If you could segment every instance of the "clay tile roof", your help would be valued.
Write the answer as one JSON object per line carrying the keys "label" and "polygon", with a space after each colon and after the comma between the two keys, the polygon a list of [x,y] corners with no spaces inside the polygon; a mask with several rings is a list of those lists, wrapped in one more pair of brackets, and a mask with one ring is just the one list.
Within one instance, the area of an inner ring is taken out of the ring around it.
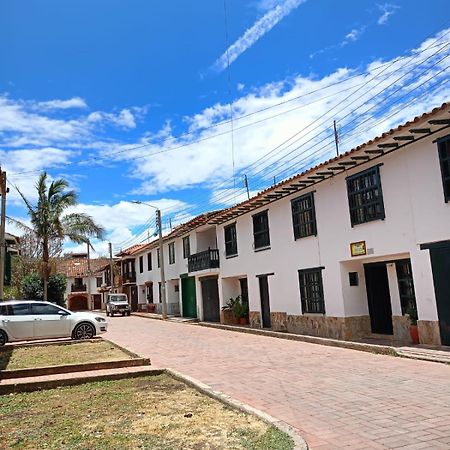
{"label": "clay tile roof", "polygon": [[[396,134],[400,131],[405,131],[405,134],[412,130],[411,126],[428,119],[450,108],[450,102],[446,102],[430,111],[417,116],[413,119],[370,140],[348,151],[297,174],[274,185],[260,192],[256,195],[248,200],[246,200],[231,207],[218,212],[210,221],[211,224],[216,224],[226,222],[226,221],[250,210],[259,208],[261,206],[268,203],[266,195],[295,182],[302,182],[306,177],[319,169],[325,170],[329,166],[342,160],[347,159],[356,153],[382,141],[394,134]],[[237,209],[242,210],[238,215]]]}
{"label": "clay tile roof", "polygon": [[[70,256],[67,258],[62,258],[56,261],[56,270],[61,273],[65,274],[67,278],[82,277],[88,276],[88,262],[87,257],[75,256]],[[94,275],[100,272],[109,262],[108,258],[98,258],[94,259],[90,259],[90,265],[91,273]]]}
{"label": "clay tile roof", "polygon": [[127,248],[116,254],[116,256],[131,256],[135,254],[141,250],[147,244],[136,244],[132,246],[128,248]]}

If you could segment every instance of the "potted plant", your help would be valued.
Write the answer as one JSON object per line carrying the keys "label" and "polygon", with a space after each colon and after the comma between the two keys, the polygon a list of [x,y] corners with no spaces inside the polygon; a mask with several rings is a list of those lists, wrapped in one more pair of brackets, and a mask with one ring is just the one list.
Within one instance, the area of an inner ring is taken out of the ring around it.
{"label": "potted plant", "polygon": [[249,307],[248,302],[241,301],[241,315],[239,319],[240,326],[241,325],[248,325],[249,321],[248,319],[249,313]]}
{"label": "potted plant", "polygon": [[147,306],[147,312],[150,313],[155,313],[156,308],[156,304],[152,303],[148,303]]}
{"label": "potted plant", "polygon": [[234,312],[235,304],[236,300],[234,298],[230,298],[227,302],[222,308],[222,310],[224,313],[224,323],[227,324],[233,324],[238,323],[235,318]]}
{"label": "potted plant", "polygon": [[412,341],[413,344],[419,344],[419,337],[417,323],[418,317],[416,308],[409,308],[407,312],[410,322],[410,334]]}
{"label": "potted plant", "polygon": [[241,301],[240,296],[238,296],[234,299],[233,306],[233,314],[235,322],[235,324],[240,324],[240,320],[242,316],[243,309]]}

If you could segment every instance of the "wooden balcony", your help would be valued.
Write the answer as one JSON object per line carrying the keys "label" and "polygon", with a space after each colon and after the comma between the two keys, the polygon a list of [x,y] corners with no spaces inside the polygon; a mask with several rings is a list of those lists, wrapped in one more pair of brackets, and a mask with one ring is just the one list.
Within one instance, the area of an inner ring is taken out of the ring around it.
{"label": "wooden balcony", "polygon": [[188,257],[188,272],[193,272],[210,269],[214,269],[219,268],[219,249],[209,249],[192,255]]}
{"label": "wooden balcony", "polygon": [[72,284],[71,287],[71,292],[87,292],[87,289],[86,284]]}

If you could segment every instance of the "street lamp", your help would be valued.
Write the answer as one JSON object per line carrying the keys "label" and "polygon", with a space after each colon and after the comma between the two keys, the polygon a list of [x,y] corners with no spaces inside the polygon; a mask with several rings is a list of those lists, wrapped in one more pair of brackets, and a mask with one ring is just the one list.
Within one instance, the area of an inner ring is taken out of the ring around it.
{"label": "street lamp", "polygon": [[132,203],[145,205],[154,208],[156,212],[157,225],[159,233],[160,265],[161,290],[162,315],[163,319],[167,319],[167,314],[166,291],[165,280],[164,263],[163,240],[162,234],[161,213],[160,209],[150,204],[140,201],[132,201]]}

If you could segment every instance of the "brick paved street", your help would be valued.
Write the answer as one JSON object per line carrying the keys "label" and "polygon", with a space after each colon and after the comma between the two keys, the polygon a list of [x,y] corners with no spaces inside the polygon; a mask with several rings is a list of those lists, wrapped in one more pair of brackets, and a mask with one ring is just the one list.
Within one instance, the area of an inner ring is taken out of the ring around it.
{"label": "brick paved street", "polygon": [[153,366],[172,368],[206,383],[212,387],[281,419],[298,429],[313,450],[348,448],[361,450],[390,448],[413,449],[450,449],[450,366],[430,362],[410,360],[306,343],[213,329],[187,324],[167,322],[136,317],[118,317],[110,320],[110,328],[105,337],[145,357],[151,357]]}

